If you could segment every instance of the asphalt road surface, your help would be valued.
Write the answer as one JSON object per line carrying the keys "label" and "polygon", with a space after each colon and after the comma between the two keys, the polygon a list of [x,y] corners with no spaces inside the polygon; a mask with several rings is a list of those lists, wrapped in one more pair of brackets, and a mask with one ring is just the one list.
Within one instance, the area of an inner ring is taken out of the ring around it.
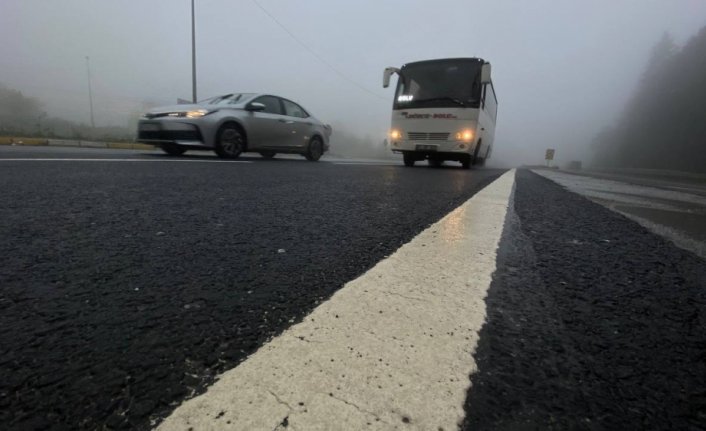
{"label": "asphalt road surface", "polygon": [[570,190],[585,196],[635,221],[661,236],[665,236],[682,248],[689,250],[706,260],[706,176],[691,178],[687,175],[683,177],[675,177],[659,178],[630,175],[610,175],[590,173],[562,172],[550,169],[541,169],[534,172],[547,177]]}
{"label": "asphalt road surface", "polygon": [[499,250],[498,267],[487,298],[488,316],[475,355],[480,370],[471,377],[472,387],[467,399],[464,429],[614,429],[704,429],[706,422],[706,262],[630,220],[529,171],[519,171],[512,213],[508,218]]}
{"label": "asphalt road surface", "polygon": [[[235,369],[260,348],[300,322],[321,305],[334,302],[336,292],[417,237],[428,235],[431,224],[445,220],[453,229],[453,242],[477,235],[450,211],[467,201],[480,207],[484,200],[468,200],[488,189],[505,171],[489,169],[407,168],[391,163],[355,163],[245,158],[229,163],[207,155],[174,159],[150,152],[0,147],[0,257],[0,421],[6,429],[147,429],[160,423],[186,399],[204,393],[220,374]],[[518,170],[502,227],[492,279],[478,292],[485,323],[467,343],[472,372],[459,382],[468,387],[460,428],[467,429],[706,429],[706,264],[703,259],[629,219],[528,170]],[[422,429],[423,419],[410,412],[392,424],[384,414],[371,414],[370,429]],[[216,412],[213,428],[241,429],[224,411]],[[295,421],[291,406],[286,416],[274,418],[282,430]],[[407,313],[426,314],[421,301],[411,301]],[[461,325],[479,315],[442,316]],[[427,275],[407,269],[405,276],[410,283]],[[443,280],[423,288],[444,291]],[[458,266],[439,270],[454,273]]]}
{"label": "asphalt road surface", "polygon": [[406,169],[401,166],[374,166],[253,159],[251,163],[221,163],[213,156],[174,160],[158,154],[78,152],[27,149],[13,152],[5,148],[4,157],[109,158],[126,161],[0,161],[3,201],[0,211],[0,256],[4,257],[0,270],[0,344],[3,348],[0,370],[0,422],[13,429],[144,428],[190,394],[202,391],[216,374],[233,367],[273,336],[306,315],[320,302],[495,179],[502,170],[465,171],[461,169]]}

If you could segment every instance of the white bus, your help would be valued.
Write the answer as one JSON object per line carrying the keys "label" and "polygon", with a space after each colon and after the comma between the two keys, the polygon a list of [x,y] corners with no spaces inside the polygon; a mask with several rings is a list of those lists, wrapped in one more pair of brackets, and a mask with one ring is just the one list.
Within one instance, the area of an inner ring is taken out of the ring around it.
{"label": "white bus", "polygon": [[491,154],[497,114],[497,100],[490,75],[490,63],[478,58],[455,58],[422,61],[405,64],[400,68],[389,67],[384,70],[383,87],[388,88],[393,73],[399,74],[394,101],[389,140],[392,152],[402,153],[405,166],[413,166],[416,161],[427,160],[431,166],[439,166],[446,160],[459,161],[466,170],[473,164],[482,165]]}

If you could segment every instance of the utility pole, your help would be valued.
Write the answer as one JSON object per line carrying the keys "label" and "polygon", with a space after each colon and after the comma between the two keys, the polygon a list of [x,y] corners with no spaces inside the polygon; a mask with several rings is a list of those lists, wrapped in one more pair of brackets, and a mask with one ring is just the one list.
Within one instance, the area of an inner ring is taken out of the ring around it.
{"label": "utility pole", "polygon": [[90,58],[91,57],[87,56],[85,57],[86,61],[87,71],[88,84],[89,102],[90,114],[91,128],[95,128],[94,118],[93,105],[92,94],[91,83],[90,62]]}
{"label": "utility pole", "polygon": [[196,74],[196,59],[195,36],[195,21],[194,4],[194,0],[191,0],[192,29],[192,98],[193,103],[197,103],[197,97]]}

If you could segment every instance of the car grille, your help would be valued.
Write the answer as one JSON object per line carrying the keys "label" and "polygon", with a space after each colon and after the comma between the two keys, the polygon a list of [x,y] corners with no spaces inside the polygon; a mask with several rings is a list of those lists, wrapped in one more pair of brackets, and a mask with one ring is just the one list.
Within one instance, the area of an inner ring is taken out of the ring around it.
{"label": "car grille", "polygon": [[201,133],[197,130],[185,131],[173,131],[163,130],[151,131],[141,130],[138,134],[138,139],[141,140],[175,141],[202,141]]}
{"label": "car grille", "polygon": [[447,141],[449,137],[450,133],[438,133],[416,132],[408,132],[408,139],[415,141]]}

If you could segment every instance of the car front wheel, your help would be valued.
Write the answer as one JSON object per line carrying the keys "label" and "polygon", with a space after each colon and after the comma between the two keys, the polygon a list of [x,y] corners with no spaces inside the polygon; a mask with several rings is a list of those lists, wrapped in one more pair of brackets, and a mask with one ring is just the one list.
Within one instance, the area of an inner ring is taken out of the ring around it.
{"label": "car front wheel", "polygon": [[323,143],[319,137],[313,137],[310,142],[306,153],[305,154],[306,159],[310,161],[318,161],[323,154]]}
{"label": "car front wheel", "polygon": [[245,140],[244,135],[240,128],[233,124],[224,124],[219,130],[216,137],[215,150],[216,154],[220,157],[233,159],[238,157],[243,151],[245,147]]}
{"label": "car front wheel", "polygon": [[167,154],[171,156],[179,156],[185,153],[186,152],[186,148],[177,145],[171,144],[165,144],[160,146],[161,149]]}

